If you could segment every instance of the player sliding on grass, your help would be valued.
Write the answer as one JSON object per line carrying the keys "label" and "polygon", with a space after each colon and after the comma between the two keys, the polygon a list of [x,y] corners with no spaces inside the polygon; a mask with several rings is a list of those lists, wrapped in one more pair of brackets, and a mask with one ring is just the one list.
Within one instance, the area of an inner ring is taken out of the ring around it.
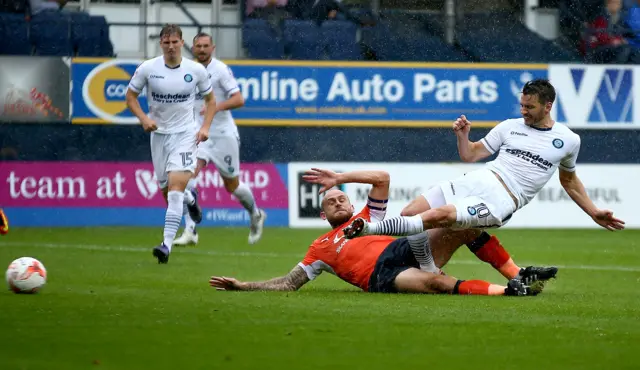
{"label": "player sliding on grass", "polygon": [[[423,235],[424,230],[440,228],[465,229],[497,228],[505,225],[515,212],[529,203],[545,185],[558,167],[561,185],[578,206],[586,212],[597,224],[611,231],[624,229],[624,222],[614,217],[612,211],[598,209],[590,199],[575,171],[576,161],[580,147],[580,137],[564,125],[556,124],[549,115],[556,95],[553,86],[546,80],[533,80],[524,85],[521,101],[521,113],[524,118],[506,120],[491,130],[488,135],[478,142],[469,142],[470,123],[464,115],[454,122],[453,129],[456,134],[460,156],[464,162],[476,162],[500,151],[495,160],[487,163],[485,167],[471,172],[454,180],[441,183],[413,201],[403,211],[402,216],[385,220],[370,220],[364,217],[355,218],[344,230],[346,239],[375,235]],[[494,238],[485,233],[483,242],[493,244],[493,251],[484,254],[485,260],[490,263],[508,278],[516,276],[521,270]]]}
{"label": "player sliding on grass", "polygon": [[[387,236],[371,236],[352,240],[344,238],[343,228],[356,218],[379,221],[384,219],[388,197],[390,179],[388,173],[380,171],[356,171],[339,174],[313,169],[304,176],[305,181],[327,184],[332,186],[350,182],[374,185],[368,195],[367,205],[354,217],[354,208],[346,194],[336,189],[331,189],[326,192],[321,204],[322,210],[321,217],[329,222],[333,229],[321,236],[312,243],[304,259],[286,276],[260,282],[243,282],[227,277],[211,277],[210,285],[220,290],[259,290],[292,291],[298,289],[324,271],[334,274],[343,280],[368,292],[401,293],[435,293],[521,296],[538,294],[542,289],[542,282],[536,279],[529,279],[530,283],[526,285],[522,279],[511,279],[506,286],[493,284],[479,280],[459,280],[453,277],[421,270],[409,244],[417,242],[408,238],[395,239]],[[423,252],[431,256],[429,249],[422,243]],[[326,191],[330,187],[323,185],[320,192]]]}

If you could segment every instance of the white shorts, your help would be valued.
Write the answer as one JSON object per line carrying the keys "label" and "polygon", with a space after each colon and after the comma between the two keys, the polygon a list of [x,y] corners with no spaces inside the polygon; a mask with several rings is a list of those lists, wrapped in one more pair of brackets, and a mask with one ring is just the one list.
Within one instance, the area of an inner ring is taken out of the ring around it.
{"label": "white shorts", "polygon": [[217,167],[218,171],[223,178],[234,178],[239,175],[240,167],[240,160],[239,156],[240,140],[237,134],[234,133],[226,135],[211,135],[208,140],[199,144],[197,150],[197,158],[204,160],[208,163],[213,163]]}
{"label": "white shorts", "polygon": [[162,134],[151,132],[150,139],[151,155],[155,173],[158,181],[161,188],[166,188],[168,184],[168,173],[175,171],[187,171],[195,173],[196,163],[196,130],[188,130],[183,132],[172,134]]}
{"label": "white shorts", "polygon": [[444,202],[456,206],[457,218],[454,228],[458,229],[481,228],[497,228],[505,225],[516,210],[516,204],[502,184],[497,178],[494,173],[487,169],[482,169],[473,171],[451,181],[442,182],[423,195],[433,209],[441,206],[439,198],[444,194]]}

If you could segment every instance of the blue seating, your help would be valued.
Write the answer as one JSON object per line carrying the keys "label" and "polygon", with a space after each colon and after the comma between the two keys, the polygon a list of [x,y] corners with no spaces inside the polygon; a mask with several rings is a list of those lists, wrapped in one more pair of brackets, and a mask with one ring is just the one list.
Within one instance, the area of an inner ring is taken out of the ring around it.
{"label": "blue seating", "polygon": [[315,60],[324,59],[324,50],[325,44],[322,39],[322,33],[320,27],[315,23],[311,21],[291,20],[287,20],[284,24],[284,37],[285,43],[289,51],[291,59],[302,60]]}
{"label": "blue seating", "polygon": [[35,47],[35,54],[43,56],[72,56],[74,53],[71,39],[70,24],[71,26],[70,17],[59,12],[41,12],[34,16],[30,23],[30,38]]}
{"label": "blue seating", "polygon": [[[459,29],[458,39],[461,46],[478,61],[487,62],[522,62],[533,63],[581,61],[580,57],[575,53],[566,50],[550,41],[544,39],[528,29],[518,20],[507,14],[474,14],[466,17],[463,27]],[[491,23],[491,27],[485,26]]]}
{"label": "blue seating", "polygon": [[100,56],[113,56],[113,46],[110,40],[110,30],[105,17],[103,16],[90,16],[90,23],[96,27],[97,27],[99,31],[98,36],[99,37],[98,42],[100,46]]}
{"label": "blue seating", "polygon": [[358,28],[354,23],[347,21],[326,21],[321,24],[322,40],[324,41],[329,60],[359,60],[363,59],[361,48],[357,40],[357,32]]}
{"label": "blue seating", "polygon": [[29,39],[29,28],[24,15],[9,13],[0,13],[0,24],[2,25],[0,31],[0,36],[2,36],[2,42],[0,42],[0,54],[5,55],[31,55],[33,47]]}
{"label": "blue seating", "polygon": [[439,37],[428,34],[427,32],[406,34],[394,30],[384,23],[380,23],[372,28],[363,30],[363,40],[376,54],[378,60],[385,61],[411,61],[434,62],[458,62],[469,61],[464,55],[447,44]]}
{"label": "blue seating", "polygon": [[248,19],[244,22],[242,31],[243,45],[246,48],[250,58],[255,59],[282,59],[284,56],[284,43],[281,38],[277,35],[266,20],[256,19]]}

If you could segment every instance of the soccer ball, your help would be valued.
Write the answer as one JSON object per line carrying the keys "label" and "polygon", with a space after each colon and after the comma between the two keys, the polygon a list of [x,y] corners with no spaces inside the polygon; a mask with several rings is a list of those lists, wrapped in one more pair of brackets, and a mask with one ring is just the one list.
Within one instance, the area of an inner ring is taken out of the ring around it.
{"label": "soccer ball", "polygon": [[47,276],[45,267],[41,262],[34,258],[30,257],[22,257],[12,261],[6,272],[6,280],[10,290],[16,293],[36,293],[45,285]]}

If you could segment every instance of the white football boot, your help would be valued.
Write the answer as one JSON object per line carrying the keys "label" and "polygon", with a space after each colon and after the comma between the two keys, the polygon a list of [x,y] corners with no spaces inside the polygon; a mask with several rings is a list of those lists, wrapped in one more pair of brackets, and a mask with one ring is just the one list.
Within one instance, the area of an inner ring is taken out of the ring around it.
{"label": "white football boot", "polygon": [[265,220],[266,220],[267,216],[266,212],[259,208],[258,216],[252,216],[251,219],[250,233],[248,239],[249,244],[253,245],[259,241],[262,235]]}
{"label": "white football boot", "polygon": [[174,240],[173,244],[176,245],[186,246],[187,245],[197,245],[199,237],[199,236],[195,230],[195,228],[192,232],[190,229],[185,229],[180,237]]}

